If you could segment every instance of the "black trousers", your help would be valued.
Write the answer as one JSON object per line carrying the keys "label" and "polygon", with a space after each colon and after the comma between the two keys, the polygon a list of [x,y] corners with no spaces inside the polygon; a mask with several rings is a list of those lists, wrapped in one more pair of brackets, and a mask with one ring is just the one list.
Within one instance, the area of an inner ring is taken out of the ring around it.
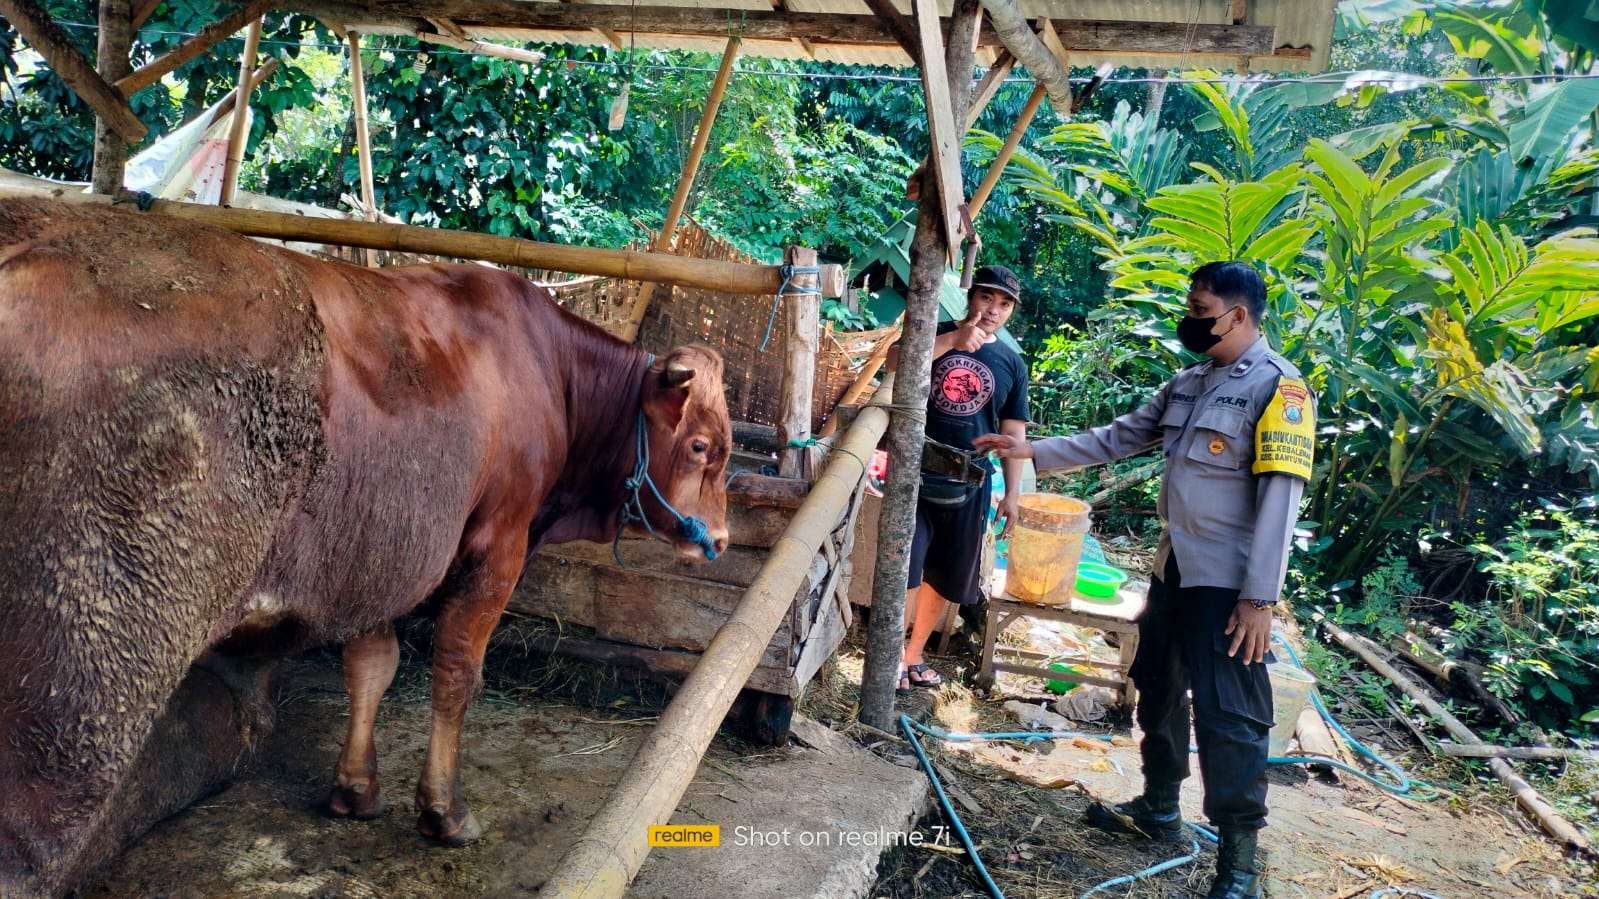
{"label": "black trousers", "polygon": [[1213,826],[1256,829],[1266,826],[1266,766],[1268,735],[1273,716],[1269,678],[1264,664],[1247,665],[1226,655],[1231,638],[1224,633],[1240,591],[1211,587],[1183,587],[1174,555],[1169,558],[1162,577],[1152,581],[1148,602],[1139,619],[1140,641],[1130,673],[1138,691],[1137,721],[1144,732],[1141,753],[1146,789],[1177,785],[1189,775],[1189,735],[1191,714],[1204,788],[1204,813]]}

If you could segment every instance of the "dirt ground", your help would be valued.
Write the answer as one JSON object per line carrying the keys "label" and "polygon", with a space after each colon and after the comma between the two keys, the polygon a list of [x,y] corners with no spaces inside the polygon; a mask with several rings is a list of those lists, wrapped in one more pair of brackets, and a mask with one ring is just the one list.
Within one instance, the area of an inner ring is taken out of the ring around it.
{"label": "dirt ground", "polygon": [[[1363,897],[1389,886],[1425,891],[1437,897],[1566,897],[1599,895],[1599,871],[1566,859],[1517,812],[1510,797],[1469,780],[1450,782],[1434,770],[1425,773],[1456,791],[1450,798],[1424,803],[1391,796],[1350,776],[1332,784],[1296,766],[1270,770],[1271,827],[1266,832],[1269,897]],[[1190,842],[1153,844],[1106,836],[1079,823],[1093,795],[1116,801],[1136,795],[1141,785],[1135,730],[1087,724],[1078,730],[1114,736],[1111,742],[1091,740],[1020,743],[939,743],[924,739],[992,876],[1008,896],[1075,899],[1104,881],[1190,852]],[[909,715],[950,731],[1013,731],[1021,728],[1000,706],[1008,698],[1046,699],[1040,681],[1002,675],[999,694],[983,701],[953,682],[936,693],[921,691],[901,704]],[[885,855],[874,895],[898,898],[987,895],[965,855],[905,848]],[[1184,897],[1204,894],[1214,869],[1214,850],[1201,845],[1198,860],[1149,880],[1096,892],[1111,897]],[[839,709],[851,706],[862,660],[857,646],[846,647],[834,672],[829,702]],[[1203,822],[1197,765],[1183,795],[1184,817]],[[947,675],[968,663],[947,658],[934,660]],[[925,830],[944,823],[937,808],[922,822]],[[1040,788],[1018,780],[1065,785]]]}

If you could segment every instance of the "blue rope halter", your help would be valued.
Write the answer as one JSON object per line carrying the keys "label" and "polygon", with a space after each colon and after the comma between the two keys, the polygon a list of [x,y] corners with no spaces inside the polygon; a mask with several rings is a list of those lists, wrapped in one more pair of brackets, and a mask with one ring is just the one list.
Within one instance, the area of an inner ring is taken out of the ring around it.
{"label": "blue rope halter", "polygon": [[626,493],[619,514],[619,523],[613,543],[613,555],[619,567],[626,567],[621,558],[619,548],[622,535],[628,525],[634,522],[640,523],[652,537],[660,539],[645,514],[642,491],[646,487],[660,505],[677,519],[679,533],[682,538],[699,546],[708,561],[714,561],[718,556],[714,541],[710,538],[707,524],[697,517],[683,515],[663,497],[649,473],[649,446],[646,417],[642,407],[638,413],[636,431],[636,462],[632,475],[624,483]]}

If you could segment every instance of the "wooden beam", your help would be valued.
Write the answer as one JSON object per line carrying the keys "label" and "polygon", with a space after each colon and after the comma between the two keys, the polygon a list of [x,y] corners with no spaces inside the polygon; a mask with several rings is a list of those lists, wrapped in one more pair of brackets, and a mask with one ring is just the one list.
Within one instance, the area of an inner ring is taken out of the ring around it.
{"label": "wooden beam", "polygon": [[1471,758],[1507,758],[1544,761],[1571,761],[1576,760],[1592,762],[1599,761],[1599,751],[1593,750],[1543,747],[1520,747],[1477,744],[1437,743],[1437,748],[1444,756]]}
{"label": "wooden beam", "polygon": [[921,53],[919,32],[914,22],[898,10],[890,0],[863,0],[881,25],[909,57],[913,65],[920,65]]}
{"label": "wooden beam", "polygon": [[147,128],[132,111],[123,95],[95,71],[67,36],[33,0],[0,0],[0,12],[45,60],[56,75],[105,122],[108,127],[129,144],[137,143],[147,134]]}
{"label": "wooden beam", "polygon": [[159,6],[162,0],[139,0],[133,6],[132,27],[135,31],[146,22]]}
{"label": "wooden beam", "polygon": [[[247,235],[285,241],[329,244],[493,262],[502,265],[680,285],[685,287],[769,298],[777,293],[782,282],[781,267],[681,257],[658,253],[553,244],[513,238],[413,226],[323,218],[160,200],[152,202],[149,214],[187,219]],[[47,197],[70,203],[110,204],[114,198],[54,186],[8,185],[0,188],[0,197]],[[823,265],[822,288],[824,295],[843,281],[839,265]]]}
{"label": "wooden beam", "polygon": [[449,35],[417,31],[416,36],[419,41],[445,46],[476,54],[494,57],[531,64],[538,64],[544,61],[545,55],[540,52],[472,39],[461,40]]}
{"label": "wooden beam", "polygon": [[[282,0],[283,8],[343,22],[350,27],[369,25],[413,34],[417,18],[448,18],[465,28],[492,28],[579,32],[602,30],[627,33],[725,38],[730,30],[726,10],[691,7],[630,6],[623,4],[541,3],[508,0]],[[1271,55],[1277,39],[1275,27],[1244,25],[1056,19],[1055,24],[1067,51],[1207,56]],[[739,10],[735,28],[746,41],[807,39],[814,44],[901,45],[893,20],[872,15],[793,12],[789,10]],[[992,27],[979,34],[979,47],[998,48],[1006,46]],[[990,9],[990,22],[998,27]],[[1030,35],[1035,23],[1027,22]]]}
{"label": "wooden beam", "polygon": [[259,19],[249,24],[245,39],[245,45],[240,58],[239,71],[220,198],[220,205],[231,206],[236,192],[238,176],[243,161],[248,140],[248,104],[257,60],[263,20]]}
{"label": "wooden beam", "polygon": [[1233,24],[1240,25],[1246,22],[1248,15],[1249,0],[1231,0],[1230,6],[1231,20]]}
{"label": "wooden beam", "polygon": [[625,51],[627,47],[620,33],[610,28],[595,28],[591,30],[603,37],[610,46],[618,52]]}
{"label": "wooden beam", "polygon": [[[783,447],[779,457],[779,476],[810,481],[814,473],[814,447],[792,445],[810,440],[816,361],[820,345],[820,305],[819,286],[814,275],[797,275],[790,287],[790,294],[782,298],[788,329],[780,391],[779,428]],[[813,249],[790,247],[785,254],[785,262],[795,266],[808,267],[817,265],[817,252]]]}
{"label": "wooden beam", "polygon": [[[742,44],[741,38],[734,36],[727,41],[719,68],[714,79],[690,150],[686,158],[663,225],[653,248],[658,252],[670,252],[679,221],[686,207],[688,198],[709,140],[716,118]],[[620,337],[631,343],[636,337],[655,292],[655,285],[642,285]]]}
{"label": "wooden beam", "polygon": [[1007,51],[1002,51],[975,88],[965,121],[966,130],[973,128],[988,104],[1003,86],[1004,81],[1012,71],[1015,65],[1015,58]]}
{"label": "wooden beam", "polygon": [[[250,80],[250,94],[277,71],[280,65],[279,59],[269,58],[263,65],[254,72]],[[238,99],[238,92],[234,91],[227,96],[218,104],[214,113],[207,126],[218,121],[233,109]]]}
{"label": "wooden beam", "polygon": [[265,13],[275,5],[276,0],[250,0],[229,15],[208,26],[164,55],[116,82],[116,87],[124,94],[129,96],[160,81],[162,77],[199,56],[249,23],[260,20]]}
{"label": "wooden beam", "polygon": [[1008,135],[1002,147],[990,165],[982,182],[974,193],[969,204],[969,217],[975,222],[1019,145],[1045,98],[1046,90],[1041,84],[1034,89]]}
{"label": "wooden beam", "polygon": [[[132,9],[129,0],[102,0],[99,4],[96,61],[96,73],[108,83],[129,73],[133,29],[131,25]],[[94,150],[91,179],[92,189],[98,193],[115,194],[122,189],[130,144],[124,141],[105,118],[97,116],[94,129]]]}
{"label": "wooden beam", "polygon": [[938,200],[947,250],[953,258],[961,244],[964,231],[959,210],[965,199],[961,177],[960,155],[963,132],[956,132],[942,35],[937,14],[936,0],[914,0],[922,63],[920,69],[926,100],[932,168],[939,193]]}

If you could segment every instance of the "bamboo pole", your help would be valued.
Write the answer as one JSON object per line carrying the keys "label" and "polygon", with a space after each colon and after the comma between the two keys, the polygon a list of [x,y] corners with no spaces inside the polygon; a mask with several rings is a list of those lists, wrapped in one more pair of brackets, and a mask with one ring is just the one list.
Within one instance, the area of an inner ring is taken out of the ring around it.
{"label": "bamboo pole", "polygon": [[258,18],[251,23],[246,33],[245,44],[240,60],[237,86],[228,143],[228,148],[219,203],[224,206],[231,205],[236,193],[238,176],[244,158],[248,135],[248,104],[255,71],[263,19]]}
{"label": "bamboo pole", "polygon": [[45,60],[56,75],[112,130],[128,143],[136,143],[144,138],[148,130],[127,104],[126,97],[96,71],[43,9],[31,0],[0,0],[0,12],[10,23]]}
{"label": "bamboo pole", "polygon": [[[1321,624],[1338,643],[1351,651],[1420,705],[1434,718],[1462,745],[1478,746],[1485,745],[1468,727],[1446,709],[1427,691],[1382,658],[1376,646],[1364,638],[1347,632],[1324,618]],[[1502,758],[1489,758],[1489,765],[1494,774],[1514,795],[1525,812],[1536,821],[1550,834],[1570,848],[1589,856],[1594,854],[1593,847],[1584,835],[1556,810]]]}
{"label": "bamboo pole", "polygon": [[231,14],[204,28],[198,33],[161,57],[115,81],[115,87],[125,95],[129,96],[160,81],[162,77],[201,55],[212,47],[231,36],[248,23],[259,22],[265,13],[275,4],[276,0],[254,0],[241,6]]}
{"label": "bamboo pole", "polygon": [[417,32],[416,36],[419,41],[441,45],[476,54],[494,57],[531,64],[538,64],[544,61],[545,55],[540,52],[467,38],[463,39],[452,35]]}
{"label": "bamboo pole", "polygon": [[647,855],[647,827],[667,823],[695,775],[705,751],[779,625],[791,611],[793,598],[821,546],[838,525],[865,473],[861,461],[869,456],[889,424],[886,404],[893,387],[891,377],[841,438],[844,451],[830,454],[828,464],[726,623],[717,632],[698,663],[661,716],[659,724],[641,744],[624,775],[574,846],[565,854],[541,889],[543,895],[592,899],[622,896]]}
{"label": "bamboo pole", "polygon": [[[253,96],[254,90],[275,73],[281,64],[277,58],[269,58],[265,63],[253,73],[250,82],[250,92]],[[236,91],[226,96],[217,106],[211,118],[207,123],[207,127],[231,112],[237,102],[238,94]]]}
{"label": "bamboo pole", "polygon": [[1599,750],[1592,750],[1544,747],[1522,747],[1481,744],[1477,745],[1449,743],[1437,743],[1437,749],[1444,755],[1453,757],[1476,758],[1503,758],[1548,761],[1578,761],[1599,762]]}
{"label": "bamboo pole", "polygon": [[975,221],[1016,151],[1046,96],[1045,88],[1040,85],[1035,87],[1008,135],[1001,149],[992,162],[983,180],[969,202],[969,215]]}
{"label": "bamboo pole", "polygon": [[[678,222],[686,207],[688,198],[705,151],[736,60],[742,45],[741,37],[735,36],[728,39],[720,66],[714,79],[689,153],[685,160],[666,218],[654,246],[655,252],[670,252],[676,233]],[[655,294],[656,284],[641,285],[621,335],[623,340],[633,343]]]}
{"label": "bamboo pole", "polygon": [[351,87],[358,155],[358,161],[362,202],[365,208],[364,214],[368,221],[377,221],[377,211],[372,166],[370,137],[363,67],[360,50],[360,35],[352,30],[348,35]]}
{"label": "bamboo pole", "polygon": [[[796,275],[789,295],[778,298],[785,308],[788,331],[780,393],[779,427],[783,446],[779,458],[779,473],[782,477],[809,479],[813,473],[813,447],[792,445],[810,440],[816,363],[820,340],[820,297],[818,292],[807,292],[818,287],[812,275]],[[817,251],[793,246],[785,253],[785,262],[795,266],[811,267],[817,263]]]}
{"label": "bamboo pole", "polygon": [[[654,281],[719,292],[769,297],[778,292],[782,279],[780,267],[679,257],[668,254],[564,245],[399,224],[373,223],[330,218],[315,218],[250,209],[228,208],[156,199],[148,213],[194,221],[252,236],[287,241],[328,244],[486,261],[504,265],[633,280]],[[70,203],[111,204],[110,196],[79,193],[54,186],[7,185],[0,188],[0,197],[47,197]],[[835,297],[842,289],[843,277],[839,265],[823,266],[822,295]],[[130,204],[120,208],[138,214]]]}

